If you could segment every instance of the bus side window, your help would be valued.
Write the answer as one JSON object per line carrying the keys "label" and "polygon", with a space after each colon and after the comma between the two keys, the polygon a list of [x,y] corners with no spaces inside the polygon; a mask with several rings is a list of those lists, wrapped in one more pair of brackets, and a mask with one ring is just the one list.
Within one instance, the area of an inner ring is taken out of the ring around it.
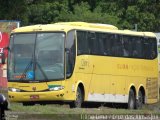
{"label": "bus side window", "polygon": [[97,37],[99,45],[98,48],[99,46],[99,52],[98,50],[99,55],[106,55],[105,49],[104,38],[103,40],[104,33],[97,33]]}
{"label": "bus side window", "polygon": [[144,51],[144,55],[145,59],[153,59],[157,56],[156,49],[158,49],[154,46],[158,46],[156,44],[156,39],[152,38],[143,38],[145,39],[144,43],[144,47],[142,48],[146,51]]}
{"label": "bus side window", "polygon": [[87,36],[87,32],[85,31],[77,31],[77,55],[88,54],[89,52],[88,43]]}
{"label": "bus side window", "polygon": [[143,50],[144,49],[145,50],[144,53],[144,58],[146,59],[150,59],[151,53],[151,46],[148,38],[144,38]]}
{"label": "bus side window", "polygon": [[112,50],[112,42],[111,35],[107,33],[103,34],[102,41],[103,39],[103,41],[104,55],[108,56],[112,55],[111,48]]}
{"label": "bus side window", "polygon": [[156,58],[158,53],[157,52],[157,40],[155,38],[151,38],[150,42],[151,40],[151,47],[152,45],[151,50],[151,59],[152,59]]}
{"label": "bus side window", "polygon": [[135,37],[133,41],[133,55],[131,55],[135,58],[143,58],[144,57],[144,53],[143,55],[142,51],[143,39],[139,37]]}
{"label": "bus side window", "polygon": [[132,57],[132,37],[124,35],[122,36],[123,46],[123,51],[124,57]]}
{"label": "bus side window", "polygon": [[88,42],[89,50],[89,54],[94,55],[98,55],[98,50],[99,52],[98,43],[99,45],[98,40],[96,33],[92,32],[94,33],[90,32],[88,34]]}
{"label": "bus side window", "polygon": [[97,55],[106,55],[105,48],[105,44],[104,43],[106,40],[105,41],[103,36],[106,34],[104,33],[97,32],[95,33],[88,33],[90,34],[89,37],[89,43],[88,43],[90,50],[90,54]]}
{"label": "bus side window", "polygon": [[115,34],[114,36],[113,34],[113,43],[112,52],[113,56],[118,57],[124,56],[123,55],[123,49],[122,42],[120,38],[120,35]]}

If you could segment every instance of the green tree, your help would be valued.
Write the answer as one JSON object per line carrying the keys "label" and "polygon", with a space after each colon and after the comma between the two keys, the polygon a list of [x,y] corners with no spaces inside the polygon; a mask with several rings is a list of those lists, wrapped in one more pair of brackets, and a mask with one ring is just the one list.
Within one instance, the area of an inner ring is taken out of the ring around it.
{"label": "green tree", "polygon": [[102,11],[100,7],[99,6],[97,7],[92,11],[91,8],[87,2],[82,2],[79,4],[77,4],[73,6],[73,12],[69,11],[65,11],[65,12],[62,11],[59,17],[59,18],[62,22],[63,20],[66,21],[81,21],[85,22],[98,23],[105,23],[112,24],[116,25],[118,21],[118,20],[119,19],[114,16],[110,15],[106,13],[102,13],[101,11]]}
{"label": "green tree", "polygon": [[17,20],[21,21],[22,24],[26,24],[28,23],[27,12],[28,8],[27,7],[27,1],[25,0],[0,0],[0,19],[3,20]]}
{"label": "green tree", "polygon": [[31,4],[29,7],[29,14],[28,12],[29,22],[31,24],[45,24],[53,22],[55,22],[56,18],[57,18],[64,7],[64,4],[59,2],[51,2],[53,3],[48,2],[44,2],[43,4],[43,2],[39,4]]}
{"label": "green tree", "polygon": [[138,26],[138,30],[141,31],[156,31],[156,32],[160,31],[160,13],[159,15],[160,7],[160,1],[158,0],[104,0],[0,0],[0,19],[13,20],[19,20],[21,21],[21,25],[36,24],[45,24],[57,22],[62,21],[82,21],[96,23],[100,23],[111,24],[115,25],[121,29],[134,29],[134,25],[137,24]]}

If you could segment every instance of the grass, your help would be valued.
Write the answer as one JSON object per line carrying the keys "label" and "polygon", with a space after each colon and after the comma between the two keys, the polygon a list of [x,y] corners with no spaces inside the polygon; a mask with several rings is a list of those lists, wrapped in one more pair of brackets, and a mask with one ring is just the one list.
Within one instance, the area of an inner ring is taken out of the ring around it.
{"label": "grass", "polygon": [[160,114],[160,103],[159,103],[152,105],[146,105],[140,110],[131,110],[120,108],[114,108],[104,107],[102,106],[98,108],[77,108],[71,109],[66,105],[43,105],[27,106],[22,106],[22,104],[18,103],[12,103],[11,105],[12,111],[16,112],[32,114],[111,114],[109,113],[116,114],[134,114],[132,113],[139,114],[137,113],[146,114]]}
{"label": "grass", "polygon": [[152,105],[146,105],[140,110],[132,110],[117,108],[103,106],[96,108],[80,108],[70,109],[68,105],[56,105],[52,104],[46,105],[25,106],[21,106],[23,105],[19,103],[11,103],[10,107],[13,109],[10,111],[8,111],[5,113],[11,117],[15,116],[19,117],[15,120],[29,120],[27,119],[34,120],[52,120],[57,119],[55,120],[60,120],[65,118],[65,120],[75,120],[73,119],[80,120],[83,114],[84,115],[95,115],[99,114],[110,115],[112,114],[117,115],[127,115],[140,114],[144,115],[155,114],[159,116],[160,116],[160,102]]}

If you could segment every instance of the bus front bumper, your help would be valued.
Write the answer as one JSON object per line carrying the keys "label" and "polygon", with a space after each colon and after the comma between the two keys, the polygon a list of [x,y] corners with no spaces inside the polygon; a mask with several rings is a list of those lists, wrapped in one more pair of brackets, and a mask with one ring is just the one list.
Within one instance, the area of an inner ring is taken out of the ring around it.
{"label": "bus front bumper", "polygon": [[9,91],[8,93],[9,97],[9,100],[12,102],[21,102],[36,101],[52,101],[65,100],[64,97],[64,91],[62,90],[58,91],[54,91],[38,92],[13,92]]}

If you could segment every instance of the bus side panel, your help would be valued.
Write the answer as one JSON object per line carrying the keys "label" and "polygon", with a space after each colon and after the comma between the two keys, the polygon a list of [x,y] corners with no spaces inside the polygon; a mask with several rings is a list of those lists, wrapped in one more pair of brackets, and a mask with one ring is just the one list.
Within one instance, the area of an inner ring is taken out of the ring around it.
{"label": "bus side panel", "polygon": [[[158,90],[157,86],[153,87],[157,84],[157,80],[158,70],[156,65],[157,61],[158,60],[149,60],[139,59],[121,58],[111,57],[97,56],[93,56],[93,55],[89,57],[90,62],[94,65],[90,83],[88,95],[88,101],[105,102],[118,102],[127,103],[128,101],[129,91],[132,84],[133,84],[136,90],[136,95],[137,95],[139,88],[140,85],[144,86],[144,87],[146,94],[146,99],[148,99],[148,95],[152,93],[155,96],[157,96],[158,91],[153,91],[153,93],[151,89],[147,90],[146,87],[146,80],[148,80],[148,78],[156,79],[154,83],[151,87],[155,89],[153,90]],[[151,100],[154,98],[153,96],[147,103],[153,103],[154,101],[155,100]],[[154,99],[158,99],[157,97]],[[150,93],[147,92],[150,91]]]}
{"label": "bus side panel", "polygon": [[77,55],[76,61],[74,73],[75,74],[75,78],[74,79],[76,85],[78,81],[82,81],[83,82],[84,90],[85,90],[84,93],[85,91],[84,95],[85,93],[84,100],[86,101],[88,100],[88,96],[89,90],[91,86],[90,87],[92,76],[93,78],[92,74],[94,66],[93,68],[93,65],[92,60],[89,59],[88,55],[79,55],[78,57]]}

